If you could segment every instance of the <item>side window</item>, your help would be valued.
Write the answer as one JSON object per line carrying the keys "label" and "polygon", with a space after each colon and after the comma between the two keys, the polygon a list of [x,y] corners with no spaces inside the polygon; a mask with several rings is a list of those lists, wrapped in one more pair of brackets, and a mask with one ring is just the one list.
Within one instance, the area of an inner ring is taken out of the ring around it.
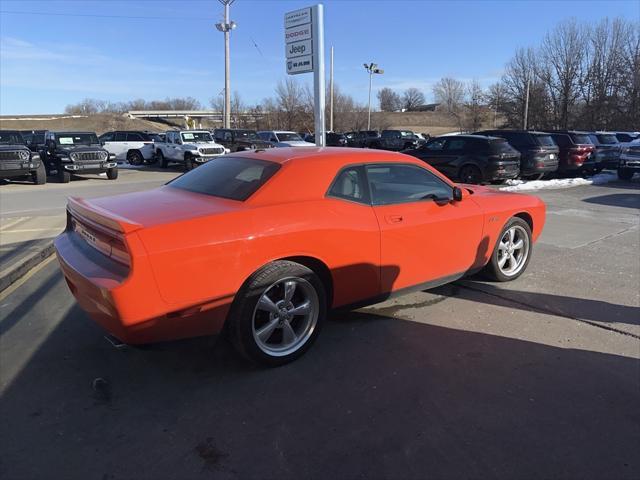
{"label": "side window", "polygon": [[100,141],[105,142],[109,142],[113,141],[115,136],[114,132],[108,132],[110,133],[106,133],[101,136],[100,137]]}
{"label": "side window", "polygon": [[166,143],[173,143],[173,132],[167,132],[166,137]]}
{"label": "side window", "polygon": [[215,130],[214,133],[214,139],[217,140],[223,140],[225,132],[220,130]]}
{"label": "side window", "polygon": [[558,134],[556,135],[552,135],[553,140],[560,146],[565,147],[569,146],[569,144],[570,144],[568,135]]}
{"label": "side window", "polygon": [[426,149],[434,151],[438,151],[443,150],[446,139],[447,138],[438,138],[431,141],[425,145]]}
{"label": "side window", "polygon": [[373,205],[384,205],[432,200],[449,200],[453,198],[452,187],[425,169],[412,165],[403,165],[399,164],[389,165],[367,165],[367,175],[371,189],[372,201]]}
{"label": "side window", "polygon": [[128,133],[127,136],[127,141],[134,142],[139,142],[144,141],[143,136],[138,133]]}
{"label": "side window", "polygon": [[365,183],[363,167],[347,167],[338,173],[327,194],[330,196],[367,204],[369,203],[368,194]]}
{"label": "side window", "polygon": [[233,139],[232,133],[228,131],[224,133],[224,140],[228,141],[232,141]]}
{"label": "side window", "polygon": [[122,132],[116,132],[114,141],[119,142],[127,141],[126,140],[126,133]]}
{"label": "side window", "polygon": [[445,150],[464,150],[466,146],[466,139],[455,138],[454,139],[450,139],[446,142],[445,146]]}

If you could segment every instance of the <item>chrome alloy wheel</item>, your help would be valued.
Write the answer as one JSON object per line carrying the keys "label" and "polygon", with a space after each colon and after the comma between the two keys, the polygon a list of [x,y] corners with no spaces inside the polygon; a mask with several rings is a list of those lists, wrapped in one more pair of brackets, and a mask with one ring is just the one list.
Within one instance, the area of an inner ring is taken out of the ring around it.
{"label": "chrome alloy wheel", "polygon": [[498,246],[498,257],[497,262],[499,270],[506,276],[513,276],[519,273],[526,263],[530,250],[529,238],[524,228],[519,225],[513,225],[503,233]]}
{"label": "chrome alloy wheel", "polygon": [[315,289],[306,279],[295,277],[290,277],[279,280],[268,287],[263,293],[254,309],[253,318],[253,336],[258,347],[265,353],[272,356],[283,356],[291,354],[303,346],[312,335],[317,323],[319,312],[319,299]]}

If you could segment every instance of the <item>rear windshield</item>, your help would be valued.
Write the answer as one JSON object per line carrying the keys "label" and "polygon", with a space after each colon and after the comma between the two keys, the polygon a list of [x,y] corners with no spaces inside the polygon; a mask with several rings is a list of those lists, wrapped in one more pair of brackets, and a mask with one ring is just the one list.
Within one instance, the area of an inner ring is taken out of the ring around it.
{"label": "rear windshield", "polygon": [[4,131],[6,132],[0,132],[0,144],[7,145],[12,145],[23,144],[25,143],[21,134],[18,132]]}
{"label": "rear windshield", "polygon": [[573,133],[575,134],[571,134],[572,139],[575,144],[590,144],[592,143],[590,138],[588,134],[581,134]]}
{"label": "rear windshield", "polygon": [[254,193],[280,168],[280,164],[261,160],[238,157],[222,157],[210,161],[170,182],[168,186],[197,193],[241,201],[246,200]]}
{"label": "rear windshield", "polygon": [[615,144],[619,143],[617,137],[613,134],[596,134],[599,143],[604,144]]}
{"label": "rear windshield", "polygon": [[96,133],[75,133],[71,134],[61,133],[56,133],[55,136],[56,140],[59,145],[90,145],[99,143]]}
{"label": "rear windshield", "polygon": [[551,136],[547,135],[535,134],[533,136],[539,146],[556,146],[556,145]]}
{"label": "rear windshield", "polygon": [[507,141],[503,140],[494,140],[489,143],[491,152],[494,153],[512,153],[516,150],[511,147]]}

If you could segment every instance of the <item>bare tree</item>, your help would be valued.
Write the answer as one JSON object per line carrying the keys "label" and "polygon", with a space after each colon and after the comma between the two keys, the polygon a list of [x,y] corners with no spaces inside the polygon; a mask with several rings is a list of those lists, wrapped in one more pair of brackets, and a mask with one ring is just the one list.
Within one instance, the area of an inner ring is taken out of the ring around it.
{"label": "bare tree", "polygon": [[433,92],[435,101],[441,104],[444,110],[449,113],[457,114],[459,111],[464,98],[464,84],[460,81],[450,77],[444,77],[437,82],[433,87]]}
{"label": "bare tree", "polygon": [[500,82],[496,82],[490,86],[486,95],[487,102],[488,106],[492,111],[492,126],[497,129],[498,115],[500,111],[500,114],[503,110],[503,104],[506,100],[507,94],[505,86]]}
{"label": "bare tree", "polygon": [[486,97],[484,92],[479,82],[474,79],[469,84],[467,87],[466,97],[464,102],[465,124],[465,129],[468,131],[475,131],[481,128],[487,116],[487,111],[485,103]]}
{"label": "bare tree", "polygon": [[553,105],[553,123],[559,128],[568,128],[579,93],[579,81],[586,43],[586,38],[584,30],[574,18],[561,23],[545,36],[541,46],[537,74],[538,78],[544,83]]}
{"label": "bare tree", "polygon": [[276,88],[276,95],[275,102],[278,109],[281,114],[280,119],[282,127],[292,131],[296,125],[301,123],[307,101],[306,101],[304,88],[292,78],[288,78],[279,82]]}
{"label": "bare tree", "polygon": [[425,98],[423,93],[419,89],[412,87],[404,91],[402,98],[402,102],[404,110],[410,111],[414,110],[425,103]]}
{"label": "bare tree", "polygon": [[399,94],[394,91],[391,88],[385,87],[378,91],[377,95],[380,105],[380,110],[387,112],[393,112],[399,110],[402,106],[402,100]]}

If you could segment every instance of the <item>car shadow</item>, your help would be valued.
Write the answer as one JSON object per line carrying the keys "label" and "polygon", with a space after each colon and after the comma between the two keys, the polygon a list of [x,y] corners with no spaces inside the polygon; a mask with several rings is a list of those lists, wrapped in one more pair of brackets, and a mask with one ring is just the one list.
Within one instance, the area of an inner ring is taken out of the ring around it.
{"label": "car shadow", "polygon": [[624,193],[604,195],[587,198],[583,199],[584,202],[593,204],[640,209],[640,191],[637,193]]}
{"label": "car shadow", "polygon": [[[555,294],[515,290],[510,288],[501,288],[478,277],[471,277],[454,283],[464,288],[452,290],[450,286],[444,286],[429,291],[444,296],[453,296],[473,301],[481,301],[487,304],[519,309],[530,312],[551,314],[605,324],[617,324],[640,325],[640,307],[615,304],[607,301],[573,297]],[[475,293],[480,292],[486,294],[480,296]]]}
{"label": "car shadow", "polygon": [[[149,350],[128,348],[115,350],[102,340],[102,331],[74,304],[57,269],[50,268],[33,293],[11,309],[13,327],[3,338],[3,363],[13,355],[24,357],[24,364],[9,381],[3,374],[2,419],[3,434],[0,439],[5,478],[57,477],[70,479],[103,478],[380,478],[398,479],[439,478],[637,478],[640,473],[638,359],[551,346],[520,340],[429,325],[361,311],[331,317],[314,347],[296,362],[274,369],[261,369],[242,362],[221,336],[174,342]],[[71,308],[52,309],[47,299],[55,296]]]}

